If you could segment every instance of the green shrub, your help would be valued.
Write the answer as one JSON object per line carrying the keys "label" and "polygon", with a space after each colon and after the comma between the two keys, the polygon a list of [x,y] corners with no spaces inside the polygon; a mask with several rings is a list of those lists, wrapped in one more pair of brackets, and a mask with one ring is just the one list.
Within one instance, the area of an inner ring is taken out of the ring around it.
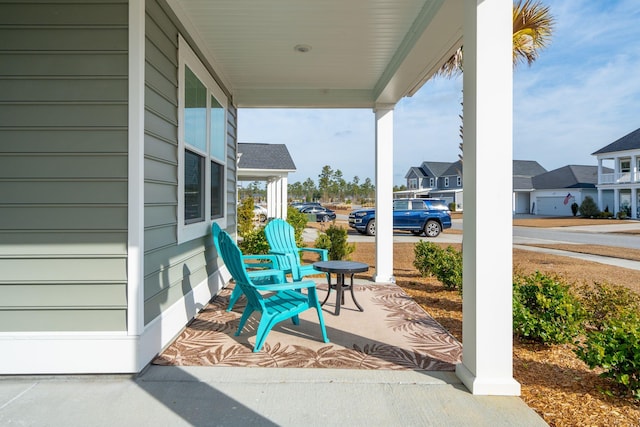
{"label": "green shrub", "polygon": [[632,394],[635,398],[640,399],[640,319],[637,313],[630,310],[614,318],[610,318],[603,323],[600,329],[587,332],[586,338],[583,343],[576,348],[575,353],[582,360],[592,369],[596,367],[601,367],[605,371],[599,375],[603,377],[612,379],[628,393]]}
{"label": "green shrub", "polygon": [[462,253],[451,246],[447,246],[445,249],[434,243],[422,240],[415,245],[414,250],[415,258],[414,265],[423,276],[434,276],[448,289],[456,289],[462,292]]}
{"label": "green shrub", "polygon": [[592,217],[598,217],[600,212],[597,206],[592,197],[586,195],[579,208],[580,215],[587,218]]}
{"label": "green shrub", "polygon": [[300,212],[296,209],[292,207],[288,207],[287,214],[287,222],[293,226],[297,247],[304,247],[302,235],[305,228],[307,224],[307,218],[306,214]]}
{"label": "green shrub", "polygon": [[270,251],[270,247],[266,239],[266,236],[264,231],[264,227],[258,227],[260,228],[255,228],[250,231],[238,242],[238,246],[244,254],[266,254]]}
{"label": "green shrub", "polygon": [[348,259],[348,257],[355,249],[355,244],[349,244],[347,240],[347,230],[331,224],[326,231],[321,232],[315,242],[315,247],[329,250],[328,251],[329,260],[339,260]]}
{"label": "green shrub", "polygon": [[455,212],[456,210],[456,203],[454,202],[452,202],[448,204],[448,207],[451,212]]}
{"label": "green shrub", "polygon": [[238,233],[241,237],[245,237],[248,234],[254,230],[253,217],[254,219],[254,203],[253,198],[250,197],[243,200],[240,204],[238,208],[237,214],[238,218]]}
{"label": "green shrub", "polygon": [[515,334],[523,338],[546,344],[566,343],[572,341],[582,330],[582,322],[585,317],[585,312],[578,299],[570,291],[569,286],[561,282],[560,279],[537,272],[528,276],[520,276],[514,277],[513,292],[513,329]]}
{"label": "green shrub", "polygon": [[578,296],[587,314],[586,325],[589,329],[601,330],[610,319],[624,317],[628,311],[640,313],[640,296],[628,289],[621,286],[596,282],[591,285],[584,285],[578,288]]}

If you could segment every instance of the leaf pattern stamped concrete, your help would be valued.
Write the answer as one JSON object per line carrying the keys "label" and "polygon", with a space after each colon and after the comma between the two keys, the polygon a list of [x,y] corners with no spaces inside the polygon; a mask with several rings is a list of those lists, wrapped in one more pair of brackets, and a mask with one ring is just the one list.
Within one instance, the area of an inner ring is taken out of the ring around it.
{"label": "leaf pattern stamped concrete", "polygon": [[[462,345],[416,303],[398,286],[391,284],[355,284],[356,298],[365,311],[360,313],[351,300],[351,295],[347,293],[339,316],[334,316],[335,292],[322,309],[330,343],[321,342],[316,310],[309,310],[300,315],[300,325],[296,326],[285,320],[271,331],[261,352],[252,353],[257,321],[252,315],[240,336],[234,336],[244,307],[244,298],[240,299],[232,312],[225,312],[232,287],[226,288],[207,305],[174,341],[152,362],[157,365],[316,368],[371,369],[450,371],[461,361]],[[326,293],[327,285],[318,284],[318,295],[322,302]]]}

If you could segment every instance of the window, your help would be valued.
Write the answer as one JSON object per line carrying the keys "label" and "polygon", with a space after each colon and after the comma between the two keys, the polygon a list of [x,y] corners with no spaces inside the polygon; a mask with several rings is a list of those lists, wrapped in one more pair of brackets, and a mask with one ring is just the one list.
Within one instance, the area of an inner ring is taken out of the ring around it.
{"label": "window", "polygon": [[429,179],[429,187],[433,188],[435,184],[434,178],[433,177]]}
{"label": "window", "polygon": [[462,185],[462,178],[461,176],[457,176],[457,187],[461,187]]}
{"label": "window", "polygon": [[444,180],[444,187],[449,187],[449,177],[445,177]]}
{"label": "window", "polygon": [[415,178],[411,178],[407,181],[409,181],[409,189],[417,189],[417,179]]}
{"label": "window", "polygon": [[180,37],[179,46],[179,113],[178,126],[179,130],[178,189],[178,243],[207,235],[212,221],[219,221],[225,228],[226,136],[226,119],[227,99],[224,93],[185,41]]}

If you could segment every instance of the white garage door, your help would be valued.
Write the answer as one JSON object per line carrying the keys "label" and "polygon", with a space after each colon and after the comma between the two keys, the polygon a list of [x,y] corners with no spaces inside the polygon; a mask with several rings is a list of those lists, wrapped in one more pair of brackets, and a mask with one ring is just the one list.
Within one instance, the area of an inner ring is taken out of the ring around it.
{"label": "white garage door", "polygon": [[565,205],[564,202],[565,197],[538,197],[536,201],[537,202],[536,213],[537,215],[558,216],[572,216],[571,206],[570,206],[573,200]]}

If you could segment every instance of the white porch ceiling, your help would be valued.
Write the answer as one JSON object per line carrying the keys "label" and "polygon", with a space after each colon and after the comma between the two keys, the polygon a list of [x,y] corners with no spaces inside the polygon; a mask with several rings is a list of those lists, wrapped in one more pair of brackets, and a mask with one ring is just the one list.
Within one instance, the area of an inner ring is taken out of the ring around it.
{"label": "white porch ceiling", "polygon": [[[239,107],[256,107],[373,108],[377,104],[394,104],[402,98],[415,92],[462,43],[462,0],[166,0],[212,64],[222,81],[232,92],[234,103]],[[295,50],[295,45],[307,45],[312,48],[304,54]]]}

